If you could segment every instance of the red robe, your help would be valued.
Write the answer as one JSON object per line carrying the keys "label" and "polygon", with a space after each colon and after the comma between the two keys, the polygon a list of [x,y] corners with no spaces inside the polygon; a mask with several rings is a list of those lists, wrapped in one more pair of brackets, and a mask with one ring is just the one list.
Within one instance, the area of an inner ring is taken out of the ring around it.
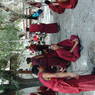
{"label": "red robe", "polygon": [[75,39],[79,39],[78,36],[72,35],[71,38],[58,43],[59,47],[60,46],[64,48],[61,48],[55,51],[51,50],[48,50],[48,53],[43,54],[40,56],[44,56],[40,58],[32,57],[31,60],[33,65],[40,65],[45,67],[52,66],[59,66],[65,68],[69,67],[68,66],[68,61],[72,62],[70,61],[75,62],[80,56],[80,45],[79,43],[71,54],[70,50],[74,45],[73,39],[74,40]]}
{"label": "red robe", "polygon": [[32,44],[34,45],[30,45],[29,48],[30,51],[39,51],[48,50],[48,45],[40,45]]}
{"label": "red robe", "polygon": [[29,1],[31,2],[26,2],[29,4],[36,7],[40,8],[42,5],[40,2],[33,2]]}
{"label": "red robe", "polygon": [[54,5],[51,3],[50,5],[49,3],[49,8],[55,12],[59,14],[60,14],[64,13],[65,9],[66,8],[62,8],[62,7],[58,5]]}
{"label": "red robe", "polygon": [[57,44],[59,45],[63,47],[64,48],[57,49],[56,52],[59,57],[68,61],[70,61],[75,62],[80,56],[80,43],[79,43],[71,54],[70,50],[74,45],[73,39],[74,41],[74,39],[78,39],[79,40],[78,36],[72,35],[70,39],[65,40]]}
{"label": "red robe", "polygon": [[58,0],[55,1],[59,4],[57,5],[55,5],[51,3],[49,4],[49,8],[50,8],[55,12],[59,13],[60,14],[64,12],[66,8],[67,9],[70,9],[75,8],[76,4],[77,5],[78,0],[70,0],[66,2],[58,2]]}
{"label": "red robe", "polygon": [[60,4],[58,5],[61,6],[63,8],[69,8],[70,9],[75,8],[78,2],[78,0],[69,0],[66,2],[60,2],[56,1]]}
{"label": "red robe", "polygon": [[[74,35],[72,35],[70,39],[67,39],[58,43],[57,45],[62,46],[60,47],[64,47],[56,50],[56,51],[51,50],[47,51],[49,52],[44,55],[49,59],[50,58],[57,57],[63,59],[67,61],[70,61],[75,62],[80,56],[80,42],[73,51],[72,54],[70,51],[72,47],[73,47],[75,43],[74,44],[73,40],[78,39],[79,40],[78,36]],[[36,46],[36,48],[37,48],[37,47]]]}
{"label": "red robe", "polygon": [[32,63],[32,65],[40,65],[44,67],[56,66],[54,67],[58,66],[59,67],[66,68],[68,65],[68,61],[66,61],[62,59],[55,56],[49,55],[49,57],[47,53],[46,55],[41,55],[45,57],[39,58],[36,59],[36,57],[32,57],[31,59]]}
{"label": "red robe", "polygon": [[45,86],[53,90],[54,91],[65,93],[71,93],[69,94],[74,93],[79,93],[83,91],[95,91],[95,75],[84,75],[79,77],[79,79],[73,79],[75,78],[70,79],[62,78],[53,78],[50,80],[44,80],[43,77],[43,73],[40,73],[38,74],[40,82]]}
{"label": "red robe", "polygon": [[30,27],[29,31],[32,32],[39,32],[52,33],[57,33],[58,31],[58,27],[57,23],[48,24],[44,24],[40,23],[42,24],[31,24]]}

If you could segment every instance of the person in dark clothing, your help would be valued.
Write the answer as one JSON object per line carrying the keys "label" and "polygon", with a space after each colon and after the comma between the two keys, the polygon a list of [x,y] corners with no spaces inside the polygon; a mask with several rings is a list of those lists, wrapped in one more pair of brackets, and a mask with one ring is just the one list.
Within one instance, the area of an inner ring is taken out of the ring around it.
{"label": "person in dark clothing", "polygon": [[42,11],[44,10],[40,9],[39,10],[30,15],[26,15],[25,18],[28,19],[33,19],[37,20],[42,13],[44,12]]}

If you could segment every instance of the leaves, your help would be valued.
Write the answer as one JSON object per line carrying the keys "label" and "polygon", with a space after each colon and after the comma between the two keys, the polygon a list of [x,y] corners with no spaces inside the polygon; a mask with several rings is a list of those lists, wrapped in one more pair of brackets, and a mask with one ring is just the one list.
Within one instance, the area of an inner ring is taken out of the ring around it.
{"label": "leaves", "polygon": [[[19,38],[17,34],[19,31],[19,29],[15,23],[6,23],[0,26],[0,64],[0,65],[5,64],[4,61],[1,61],[2,59],[5,60],[9,60],[13,50],[14,52],[15,50],[19,49],[19,43],[15,42],[15,40],[19,40]],[[3,15],[3,10],[1,15],[0,13],[0,18],[3,18],[1,19],[3,20],[0,19],[0,23],[4,22],[6,20],[6,16]]]}

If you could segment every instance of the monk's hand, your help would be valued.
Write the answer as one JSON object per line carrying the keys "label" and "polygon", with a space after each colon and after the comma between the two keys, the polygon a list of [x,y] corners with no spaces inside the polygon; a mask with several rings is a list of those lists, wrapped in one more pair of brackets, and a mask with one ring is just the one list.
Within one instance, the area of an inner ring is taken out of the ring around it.
{"label": "monk's hand", "polygon": [[66,70],[66,68],[62,68],[61,66],[60,71],[61,72],[65,72]]}
{"label": "monk's hand", "polygon": [[75,39],[72,41],[78,44],[79,42],[79,40],[77,39]]}
{"label": "monk's hand", "polygon": [[79,79],[79,75],[74,73],[69,73],[69,77],[72,78]]}
{"label": "monk's hand", "polygon": [[54,50],[56,50],[60,48],[59,46],[55,44],[56,45],[51,45],[51,49]]}
{"label": "monk's hand", "polygon": [[71,42],[74,42],[74,45],[70,51],[72,53],[76,47],[79,43],[79,40],[77,39],[75,39]]}

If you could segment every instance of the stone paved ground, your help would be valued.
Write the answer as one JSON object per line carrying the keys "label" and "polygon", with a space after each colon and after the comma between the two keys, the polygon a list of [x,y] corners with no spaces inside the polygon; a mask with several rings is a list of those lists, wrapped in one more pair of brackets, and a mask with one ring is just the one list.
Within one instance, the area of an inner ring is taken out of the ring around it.
{"label": "stone paved ground", "polygon": [[[79,0],[77,7],[73,10],[66,10],[64,14],[58,15],[60,14],[56,14],[57,20],[57,21],[60,25],[61,26],[60,33],[56,34],[53,34],[51,37],[51,43],[55,43],[59,41],[63,40],[70,37],[71,34],[75,34],[79,36],[81,41],[81,46],[82,44],[83,50],[81,52],[81,56],[79,60],[75,63],[72,63],[71,67],[69,68],[74,72],[75,72],[79,74],[90,74],[94,65],[90,62],[88,54],[89,54],[89,47],[92,47],[92,43],[95,42],[95,0]],[[92,93],[92,91],[90,92],[85,92],[78,94],[73,94],[76,95],[95,95],[95,94],[94,90]],[[58,94],[61,95],[74,95],[72,94]],[[92,51],[91,49],[90,52]]]}

